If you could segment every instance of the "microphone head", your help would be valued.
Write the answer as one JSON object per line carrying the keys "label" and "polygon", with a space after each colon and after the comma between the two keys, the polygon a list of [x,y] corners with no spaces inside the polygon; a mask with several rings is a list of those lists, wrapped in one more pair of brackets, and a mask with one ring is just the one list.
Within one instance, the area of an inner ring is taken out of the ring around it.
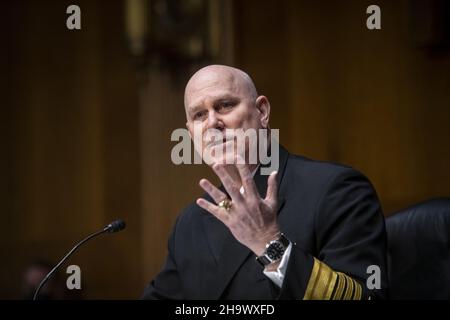
{"label": "microphone head", "polygon": [[106,227],[109,233],[112,233],[117,232],[123,230],[126,226],[125,222],[121,219],[118,219],[112,222]]}

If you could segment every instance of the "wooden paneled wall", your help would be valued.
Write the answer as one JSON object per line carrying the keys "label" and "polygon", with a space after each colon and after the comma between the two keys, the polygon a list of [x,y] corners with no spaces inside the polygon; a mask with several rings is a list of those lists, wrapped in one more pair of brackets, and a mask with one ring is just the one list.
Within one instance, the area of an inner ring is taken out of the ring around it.
{"label": "wooden paneled wall", "polygon": [[[6,228],[0,234],[0,298],[18,297],[22,268],[36,257],[56,261],[77,240],[118,216],[128,222],[127,231],[100,239],[83,247],[70,261],[82,267],[84,290],[86,298],[137,298],[146,284],[159,270],[164,260],[168,235],[179,211],[202,192],[197,183],[202,176],[213,177],[205,166],[176,166],[170,162],[171,131],[185,126],[182,91],[190,72],[186,69],[175,76],[154,66],[139,70],[129,54],[125,37],[123,1],[78,1],[82,11],[82,31],[68,31],[65,27],[67,1],[6,1],[1,22],[4,74],[1,80],[2,142],[0,211]],[[272,104],[271,126],[280,129],[281,142],[291,151],[316,159],[340,162],[353,166],[365,173],[375,185],[386,214],[424,199],[450,195],[450,79],[450,52],[444,51],[436,54],[411,42],[408,16],[409,1],[377,1],[382,10],[382,31],[368,31],[365,26],[367,1],[286,1],[236,0],[233,7],[234,64],[249,72],[261,93],[268,96]]]}
{"label": "wooden paneled wall", "polygon": [[340,162],[353,166],[365,173],[375,185],[387,214],[419,201],[433,197],[450,195],[450,172],[448,165],[450,158],[450,51],[434,52],[426,48],[417,47],[411,27],[411,1],[376,1],[381,8],[382,30],[370,31],[366,28],[366,9],[372,1],[281,1],[276,7],[271,2],[251,1],[236,2],[239,25],[237,63],[252,74],[261,93],[268,95],[272,102],[272,126],[280,129],[281,142],[292,151],[317,159]]}
{"label": "wooden paneled wall", "polygon": [[136,296],[140,293],[141,279],[140,205],[139,113],[135,71],[130,63],[123,31],[123,5],[121,1],[108,2],[106,11],[102,1],[78,1],[82,11],[82,31],[69,31],[66,27],[66,11],[69,1],[10,1],[2,10],[9,22],[5,32],[9,34],[8,41],[1,46],[7,49],[6,59],[1,62],[7,66],[6,103],[2,103],[2,110],[7,116],[0,121],[6,125],[8,140],[1,150],[7,164],[1,168],[9,192],[1,194],[1,212],[6,232],[1,232],[0,297],[19,297],[22,273],[25,266],[37,259],[56,263],[74,243],[117,217],[122,217],[128,224],[126,232],[106,236],[82,247],[70,260],[69,264],[77,264],[81,267],[84,297],[111,298]]}

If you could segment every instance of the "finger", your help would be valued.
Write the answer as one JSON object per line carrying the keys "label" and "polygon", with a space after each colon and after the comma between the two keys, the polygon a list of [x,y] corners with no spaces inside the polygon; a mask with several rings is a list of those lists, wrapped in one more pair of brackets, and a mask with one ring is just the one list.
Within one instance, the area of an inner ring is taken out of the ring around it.
{"label": "finger", "polygon": [[241,179],[246,195],[247,196],[251,197],[255,197],[255,198],[259,196],[259,194],[254,181],[253,176],[250,171],[248,165],[246,165],[243,161],[243,160],[239,155],[238,160],[236,166],[240,175]]}
{"label": "finger", "polygon": [[212,168],[222,182],[224,186],[231,198],[234,202],[238,202],[242,201],[242,196],[239,191],[239,189],[229,174],[225,169],[223,165],[215,164],[214,164]]}
{"label": "finger", "polygon": [[268,184],[265,201],[267,201],[270,206],[275,207],[277,202],[278,185],[277,184],[277,171],[273,171],[270,175],[268,179]]}
{"label": "finger", "polygon": [[223,200],[228,198],[226,194],[221,191],[208,180],[206,179],[201,179],[199,183],[200,187],[212,197],[212,198],[216,203],[217,204]]}
{"label": "finger", "polygon": [[202,198],[198,198],[196,202],[199,206],[209,212],[217,218],[224,223],[228,220],[229,216],[226,212],[217,206],[206,200]]}

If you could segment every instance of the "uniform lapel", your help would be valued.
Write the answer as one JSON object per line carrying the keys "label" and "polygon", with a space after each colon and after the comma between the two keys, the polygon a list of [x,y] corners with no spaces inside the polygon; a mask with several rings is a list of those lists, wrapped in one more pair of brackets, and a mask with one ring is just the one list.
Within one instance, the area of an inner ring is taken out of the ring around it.
{"label": "uniform lapel", "polygon": [[[215,270],[211,270],[211,274],[205,275],[209,284],[207,298],[210,299],[219,299],[228,284],[231,280],[233,276],[251,253],[251,251],[236,240],[227,227],[219,220],[210,213],[206,213],[203,220],[203,224],[208,244],[217,266]],[[213,200],[207,196],[206,200],[213,202]],[[225,189],[221,185],[220,189],[226,193]]]}

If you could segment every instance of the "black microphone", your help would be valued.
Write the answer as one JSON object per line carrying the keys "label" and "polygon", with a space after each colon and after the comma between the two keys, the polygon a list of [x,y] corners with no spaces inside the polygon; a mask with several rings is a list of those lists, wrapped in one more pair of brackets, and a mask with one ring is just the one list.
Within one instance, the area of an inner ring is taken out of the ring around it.
{"label": "black microphone", "polygon": [[45,284],[51,276],[65,261],[70,255],[74,252],[83,244],[93,238],[104,233],[114,233],[123,230],[126,226],[124,221],[120,219],[117,219],[106,226],[102,229],[88,236],[75,245],[61,260],[46,276],[40,283],[35,292],[32,300],[37,300],[38,295],[40,291]]}

